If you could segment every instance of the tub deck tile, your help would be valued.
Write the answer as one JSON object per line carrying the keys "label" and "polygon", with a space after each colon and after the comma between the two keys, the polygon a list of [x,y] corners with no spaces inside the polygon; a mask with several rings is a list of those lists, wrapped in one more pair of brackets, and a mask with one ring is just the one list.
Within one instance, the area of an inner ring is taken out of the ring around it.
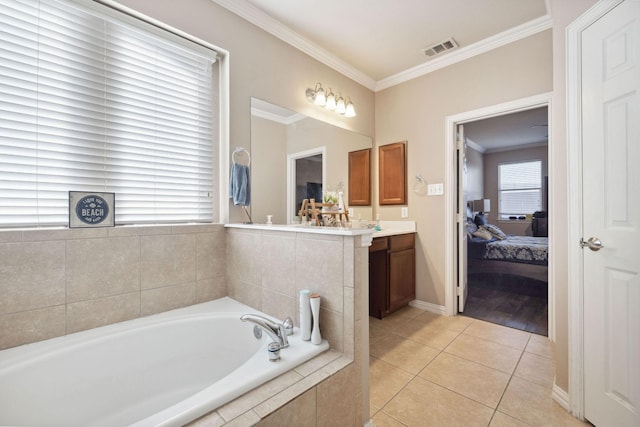
{"label": "tub deck tile", "polygon": [[270,398],[274,395],[282,391],[301,380],[304,377],[292,370],[283,374],[268,382],[248,392],[236,399],[218,409],[221,416],[227,421],[232,420]]}

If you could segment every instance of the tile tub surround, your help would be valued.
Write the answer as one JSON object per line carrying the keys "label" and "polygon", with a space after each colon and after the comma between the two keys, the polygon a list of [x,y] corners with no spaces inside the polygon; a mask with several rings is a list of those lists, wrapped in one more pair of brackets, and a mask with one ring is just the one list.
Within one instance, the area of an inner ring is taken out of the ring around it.
{"label": "tile tub surround", "polygon": [[[324,335],[335,348],[194,422],[195,426],[295,425],[297,420],[315,420],[316,425],[362,425],[369,420],[368,377],[368,249],[372,230],[304,230],[294,227],[261,229],[250,226],[241,231],[218,224],[199,225],[123,227],[91,229],[0,230],[0,327],[0,348],[6,348],[214,299],[228,295],[278,317],[283,313],[297,317],[297,303],[285,304],[288,298],[297,301],[297,292],[306,283],[324,296],[321,321]],[[326,271],[330,280],[319,281],[319,267]],[[288,261],[294,264],[295,275],[290,275]],[[263,250],[253,251],[252,244],[259,244]]]}
{"label": "tile tub surround", "polygon": [[[293,414],[312,416],[317,425],[362,425],[369,419],[368,374],[368,251],[372,236],[372,230],[351,230],[310,227],[267,226],[234,224],[227,225],[228,287],[229,296],[266,313],[281,318],[290,315],[299,326],[297,303],[300,290],[307,289],[320,294],[322,298],[320,325],[323,337],[329,340],[332,350],[341,355],[337,364],[343,366],[319,370],[296,382],[280,394],[270,399],[280,399],[285,405],[269,414],[261,404],[246,411],[236,419],[228,420],[222,411],[218,416],[226,422],[239,425],[290,425],[282,420],[293,420]],[[215,425],[212,413],[207,421]]]}
{"label": "tile tub surround", "polygon": [[7,348],[207,301],[227,295],[226,278],[226,232],[222,224],[196,224],[173,226],[126,226],[111,228],[77,229],[0,230],[0,349]]}

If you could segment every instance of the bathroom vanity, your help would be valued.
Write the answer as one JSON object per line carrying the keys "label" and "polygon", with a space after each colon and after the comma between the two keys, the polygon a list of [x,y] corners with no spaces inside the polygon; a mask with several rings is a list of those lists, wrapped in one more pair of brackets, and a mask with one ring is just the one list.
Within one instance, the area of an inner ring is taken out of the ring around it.
{"label": "bathroom vanity", "polygon": [[369,315],[378,318],[382,318],[405,306],[411,301],[415,299],[415,231],[405,227],[396,229],[375,233],[372,243],[369,249]]}

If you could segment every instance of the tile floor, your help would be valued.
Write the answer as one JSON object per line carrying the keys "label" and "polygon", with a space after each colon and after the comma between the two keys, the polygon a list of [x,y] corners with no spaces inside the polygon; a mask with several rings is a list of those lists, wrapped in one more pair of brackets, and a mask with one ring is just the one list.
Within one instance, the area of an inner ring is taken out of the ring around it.
{"label": "tile floor", "polygon": [[376,427],[427,426],[485,427],[522,426],[591,426],[572,417],[550,398],[555,368],[550,344],[546,337],[462,316],[451,317],[441,316],[415,308],[407,307],[382,320],[370,317],[370,398],[371,416]]}

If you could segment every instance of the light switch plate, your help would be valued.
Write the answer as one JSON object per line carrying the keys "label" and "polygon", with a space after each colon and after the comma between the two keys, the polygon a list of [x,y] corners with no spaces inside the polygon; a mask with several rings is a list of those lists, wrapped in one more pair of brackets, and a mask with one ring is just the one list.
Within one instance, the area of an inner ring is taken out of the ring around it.
{"label": "light switch plate", "polygon": [[402,207],[401,210],[401,217],[404,218],[408,218],[408,207]]}
{"label": "light switch plate", "polygon": [[428,190],[427,194],[431,196],[438,195],[443,195],[444,193],[444,184],[442,183],[438,183],[436,184],[429,184],[428,186]]}

